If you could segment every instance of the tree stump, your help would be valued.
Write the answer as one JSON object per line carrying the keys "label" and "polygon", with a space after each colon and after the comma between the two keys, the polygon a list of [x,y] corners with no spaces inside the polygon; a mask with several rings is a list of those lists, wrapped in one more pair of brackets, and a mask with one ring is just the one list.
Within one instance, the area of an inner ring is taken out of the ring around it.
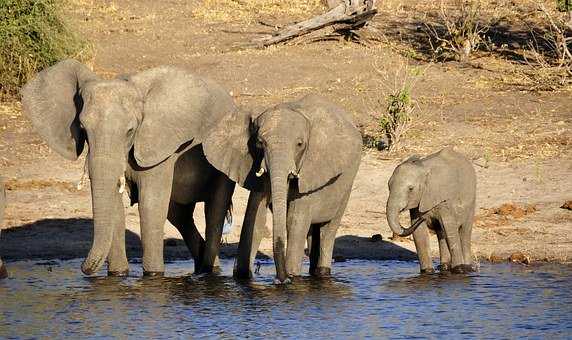
{"label": "tree stump", "polygon": [[329,7],[329,11],[325,13],[304,21],[287,25],[271,35],[254,41],[254,44],[260,47],[266,47],[275,44],[281,43],[323,28],[329,26],[334,25],[336,31],[345,31],[356,30],[362,27],[378,13],[375,7],[375,0],[321,0]]}

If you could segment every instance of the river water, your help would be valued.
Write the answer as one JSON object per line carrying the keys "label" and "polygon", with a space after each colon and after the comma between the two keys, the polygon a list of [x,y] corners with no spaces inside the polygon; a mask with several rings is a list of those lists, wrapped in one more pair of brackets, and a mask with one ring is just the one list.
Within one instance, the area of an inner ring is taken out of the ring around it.
{"label": "river water", "polygon": [[187,276],[194,266],[191,261],[172,262],[167,265],[167,278],[147,279],[141,277],[140,264],[132,264],[132,276],[125,278],[83,277],[79,270],[80,260],[43,262],[23,261],[8,263],[10,278],[0,282],[0,338],[125,337],[177,338],[206,337],[234,338],[238,337],[345,338],[384,337],[402,338],[423,337],[467,337],[490,338],[517,337],[572,338],[572,267],[561,265],[526,266],[506,264],[482,265],[479,272],[469,275],[437,275],[419,276],[416,262],[353,260],[333,265],[334,278],[328,280],[317,280],[305,277],[288,286],[273,286],[274,267],[271,261],[261,263],[259,275],[252,282],[238,282],[232,279],[232,260],[222,260],[223,274],[216,276]]}

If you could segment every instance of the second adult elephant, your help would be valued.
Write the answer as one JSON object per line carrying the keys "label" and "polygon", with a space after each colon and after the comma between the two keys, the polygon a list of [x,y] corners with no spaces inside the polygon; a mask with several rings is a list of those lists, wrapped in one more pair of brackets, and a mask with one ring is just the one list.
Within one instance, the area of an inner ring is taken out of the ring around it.
{"label": "second adult elephant", "polygon": [[310,272],[314,275],[329,275],[336,232],[350,196],[352,185],[360,163],[362,143],[361,135],[352,122],[350,114],[322,97],[310,95],[299,100],[278,105],[263,112],[249,123],[238,115],[224,117],[204,143],[207,159],[218,169],[251,191],[241,237],[235,273],[239,276],[250,276],[250,267],[261,238],[260,228],[264,228],[266,207],[270,207],[273,213],[273,246],[277,280],[284,283],[290,276],[300,275],[306,237],[310,250]]}
{"label": "second adult elephant", "polygon": [[[88,275],[97,271],[107,258],[109,275],[124,275],[129,270],[125,249],[125,221],[122,193],[126,187],[129,191],[133,202],[138,202],[143,250],[143,267],[145,275],[161,275],[164,271],[163,248],[163,228],[167,217],[179,230],[192,253],[199,271],[212,271],[219,250],[223,221],[230,207],[234,183],[206,161],[201,144],[209,129],[224,116],[236,110],[233,100],[223,88],[211,81],[178,68],[163,66],[147,70],[122,79],[102,80],[82,64],[73,60],[66,60],[44,70],[26,84],[22,91],[23,112],[29,117],[37,131],[47,142],[49,146],[67,159],[74,160],[78,158],[87,142],[89,146],[87,161],[91,186],[94,226],[94,238],[92,247],[82,266],[82,271]],[[202,239],[193,222],[193,210],[197,202],[205,202],[206,242]]]}

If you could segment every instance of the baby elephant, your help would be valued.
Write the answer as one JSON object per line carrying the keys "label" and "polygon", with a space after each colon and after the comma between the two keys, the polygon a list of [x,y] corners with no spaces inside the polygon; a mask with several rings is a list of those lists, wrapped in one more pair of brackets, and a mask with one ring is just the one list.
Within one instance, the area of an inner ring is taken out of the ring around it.
{"label": "baby elephant", "polygon": [[[438,238],[440,253],[440,270],[449,270],[460,273],[472,270],[471,234],[474,215],[476,194],[476,175],[471,162],[450,147],[423,158],[413,156],[398,166],[394,171],[389,181],[389,196],[386,209],[388,223],[393,232],[401,236],[413,235],[422,273],[434,272],[431,259],[428,228],[435,231]],[[408,208],[412,224],[409,228],[403,228],[399,222],[399,214]]]}

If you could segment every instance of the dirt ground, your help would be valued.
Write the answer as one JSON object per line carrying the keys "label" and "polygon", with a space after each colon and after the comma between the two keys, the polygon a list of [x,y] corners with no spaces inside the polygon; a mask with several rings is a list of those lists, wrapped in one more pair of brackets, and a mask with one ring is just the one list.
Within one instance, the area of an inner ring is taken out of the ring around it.
{"label": "dirt ground", "polygon": [[[256,22],[260,20],[280,25],[324,10],[316,4],[300,8],[263,8],[253,12],[239,1],[177,0],[162,1],[142,0],[108,1],[73,0],[65,14],[79,33],[93,43],[94,59],[91,66],[99,74],[108,78],[164,64],[183,66],[216,80],[228,88],[240,106],[253,111],[309,93],[320,93],[350,110],[364,135],[376,134],[376,114],[385,109],[385,96],[405,82],[411,69],[416,69],[412,96],[417,103],[416,115],[399,152],[395,153],[366,149],[336,244],[335,255],[347,258],[382,259],[414,259],[412,240],[391,241],[385,214],[388,178],[401,159],[413,153],[427,154],[451,145],[473,159],[478,176],[477,215],[473,236],[475,255],[481,260],[504,261],[511,257],[518,262],[541,261],[571,262],[572,256],[572,211],[559,207],[572,198],[572,88],[546,92],[523,90],[527,82],[516,76],[531,67],[500,54],[481,54],[470,66],[454,62],[434,63],[403,53],[417,45],[408,39],[418,31],[416,17],[407,14],[423,8],[423,1],[384,1],[372,26],[382,38],[364,45],[341,40],[297,43],[259,50],[240,46],[272,29]],[[91,244],[91,207],[89,187],[77,191],[76,185],[82,174],[84,156],[75,162],[67,161],[49,149],[21,114],[18,101],[0,103],[0,164],[2,175],[8,178],[8,205],[0,246],[0,254],[7,259],[84,257]],[[239,187],[234,196],[236,226],[224,239],[223,255],[232,255],[238,241],[247,192]],[[127,209],[128,249],[130,257],[140,257],[138,214],[135,206]],[[178,232],[172,226],[166,225],[166,258],[188,258]],[[229,13],[216,7],[231,3],[242,10]],[[271,254],[271,243],[268,237],[263,240],[261,253]],[[202,208],[199,204],[196,219],[202,228]],[[384,241],[370,242],[372,234],[381,234]],[[433,247],[434,255],[438,255],[435,237]]]}

